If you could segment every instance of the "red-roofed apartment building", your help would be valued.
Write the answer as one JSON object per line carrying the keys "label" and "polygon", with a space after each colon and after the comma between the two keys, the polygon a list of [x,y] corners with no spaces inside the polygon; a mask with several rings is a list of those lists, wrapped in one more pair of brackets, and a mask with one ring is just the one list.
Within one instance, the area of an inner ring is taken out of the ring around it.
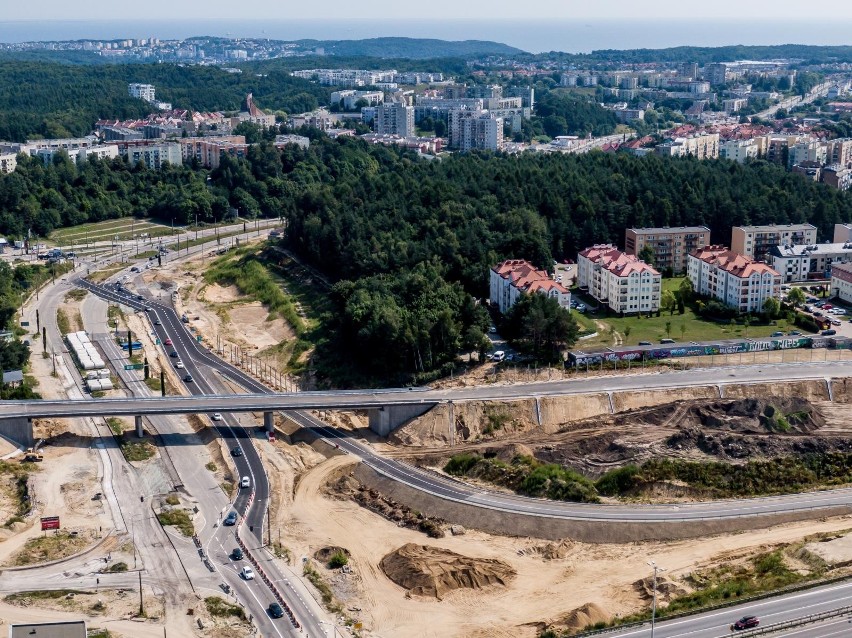
{"label": "red-roofed apartment building", "polygon": [[695,249],[689,256],[687,272],[695,291],[699,294],[714,298],[742,312],[762,312],[765,301],[770,298],[780,299],[781,275],[766,263],[755,261],[748,257],[718,245]]}
{"label": "red-roofed apartment building", "polygon": [[615,312],[628,314],[657,312],[660,308],[661,294],[661,276],[659,272],[635,256],[623,253],[613,246],[607,244],[592,246],[578,254],[578,284],[583,289],[587,289],[590,295],[600,302],[607,305]]}
{"label": "red-roofed apartment building", "polygon": [[537,293],[546,295],[557,300],[562,308],[570,308],[571,296],[569,290],[560,283],[551,279],[547,272],[535,268],[532,264],[525,260],[507,260],[491,268],[490,274],[490,301],[497,305],[501,313],[505,313],[515,304],[522,294],[528,294]]}

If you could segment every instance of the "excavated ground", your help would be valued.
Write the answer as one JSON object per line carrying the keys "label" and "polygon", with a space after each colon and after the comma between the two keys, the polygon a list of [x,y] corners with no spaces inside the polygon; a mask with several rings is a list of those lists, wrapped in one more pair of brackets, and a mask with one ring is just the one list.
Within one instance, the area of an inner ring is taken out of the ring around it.
{"label": "excavated ground", "polygon": [[653,458],[676,458],[692,460],[738,462],[817,452],[852,451],[852,421],[848,408],[839,410],[835,404],[789,396],[766,396],[759,398],[686,400],[609,415],[597,416],[564,424],[553,434],[540,429],[494,433],[489,440],[460,443],[449,448],[441,442],[436,445],[417,448],[390,445],[389,455],[409,458],[422,465],[441,467],[448,457],[464,451],[474,451],[486,456],[495,456],[508,461],[518,454],[533,456],[543,462],[557,463],[595,477],[611,469],[631,463],[638,464]]}

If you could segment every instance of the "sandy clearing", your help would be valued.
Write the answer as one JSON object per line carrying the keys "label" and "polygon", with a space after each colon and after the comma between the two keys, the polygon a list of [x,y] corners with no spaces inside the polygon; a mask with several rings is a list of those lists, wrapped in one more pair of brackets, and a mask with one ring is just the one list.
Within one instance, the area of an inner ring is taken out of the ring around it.
{"label": "sandy clearing", "polygon": [[[297,484],[292,508],[277,515],[286,531],[286,542],[297,557],[311,555],[319,548],[335,544],[351,551],[353,572],[347,588],[356,590],[356,597],[344,600],[345,606],[362,608],[361,612],[350,612],[375,634],[405,637],[498,635],[535,636],[535,627],[522,625],[556,618],[586,603],[595,603],[612,615],[625,615],[642,609],[647,605],[632,584],[648,575],[647,559],[652,558],[667,568],[674,580],[696,569],[774,544],[796,542],[809,534],[849,529],[852,516],[791,524],[769,529],[697,540],[636,543],[620,545],[590,545],[568,541],[564,559],[545,561],[534,550],[546,543],[535,539],[499,537],[469,529],[465,535],[431,539],[416,531],[401,528],[349,501],[338,500],[322,495],[322,487],[329,477],[344,472],[357,461],[344,455],[328,459],[306,473]],[[440,602],[406,597],[405,592],[385,577],[377,565],[387,553],[409,542],[446,548],[466,556],[501,559],[511,565],[519,574],[505,590],[496,587],[482,593],[462,591],[453,592]]]}

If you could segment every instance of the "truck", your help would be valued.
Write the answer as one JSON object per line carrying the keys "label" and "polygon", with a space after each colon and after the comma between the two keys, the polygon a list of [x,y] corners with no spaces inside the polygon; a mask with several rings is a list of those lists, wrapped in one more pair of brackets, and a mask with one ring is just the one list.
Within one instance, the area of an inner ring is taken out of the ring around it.
{"label": "truck", "polygon": [[39,452],[30,447],[26,451],[23,458],[23,462],[39,462],[43,461],[43,455]]}

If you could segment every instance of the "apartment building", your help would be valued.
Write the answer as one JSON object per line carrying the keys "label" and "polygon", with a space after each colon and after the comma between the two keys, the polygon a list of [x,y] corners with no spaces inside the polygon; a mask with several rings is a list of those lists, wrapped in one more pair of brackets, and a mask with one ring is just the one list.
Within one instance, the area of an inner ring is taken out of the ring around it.
{"label": "apartment building", "polygon": [[716,86],[724,85],[727,81],[727,71],[728,73],[727,65],[722,63],[714,63],[706,65],[704,72],[704,77],[711,85]]}
{"label": "apartment building", "polygon": [[414,136],[415,132],[414,113],[414,108],[401,103],[387,103],[376,106],[375,125],[375,133],[382,135],[398,135],[405,138]]}
{"label": "apartment building", "polygon": [[821,177],[821,181],[831,187],[841,190],[849,190],[852,186],[852,169],[837,164],[837,165],[826,166],[822,168]]}
{"label": "apartment building", "polygon": [[688,137],[681,137],[659,144],[654,151],[659,155],[675,157],[693,156],[699,159],[714,159],[719,157],[719,149],[720,137],[718,133],[705,133]]}
{"label": "apartment building", "polygon": [[155,86],[150,84],[130,83],[128,86],[128,92],[130,96],[139,99],[149,102],[156,102],[155,91]]}
{"label": "apartment building", "polygon": [[852,242],[852,224],[848,223],[837,223],[834,227],[833,243],[847,243]]}
{"label": "apartment building", "polygon": [[17,154],[13,153],[2,153],[0,156],[0,173],[9,173],[13,172],[16,168],[17,164]]}
{"label": "apartment building", "polygon": [[591,296],[614,311],[621,314],[629,314],[657,312],[660,308],[661,294],[661,274],[655,269],[633,255],[623,253],[610,244],[592,246],[578,254],[577,267],[577,281],[581,289],[587,290]]}
{"label": "apartment building", "polygon": [[760,154],[760,148],[755,139],[746,139],[742,140],[728,140],[720,144],[719,157],[742,163],[749,159],[756,159]]}
{"label": "apartment building", "polygon": [[340,105],[345,111],[353,111],[358,109],[358,103],[363,101],[368,106],[377,106],[384,101],[384,93],[381,91],[370,91],[344,90],[332,92],[330,98],[330,103]]}
{"label": "apartment building", "polygon": [[314,69],[310,70],[301,70],[292,72],[292,76],[315,81],[322,85],[347,87],[351,88],[363,86],[373,86],[380,83],[393,82],[397,74],[397,70],[381,70],[377,71],[369,70],[337,69]]}
{"label": "apartment building", "polygon": [[775,246],[784,245],[808,245],[817,243],[817,228],[809,223],[799,224],[751,226],[732,227],[731,251],[741,254],[753,259],[765,260]]}
{"label": "apartment building", "polygon": [[723,102],[723,109],[725,113],[730,114],[738,112],[744,108],[748,105],[748,100],[744,98],[732,98],[730,99],[725,99]]}
{"label": "apartment building", "polygon": [[494,151],[501,150],[504,142],[503,129],[503,120],[485,111],[473,111],[456,109],[451,111],[449,117],[449,146],[462,151],[479,150],[490,150]]}
{"label": "apartment building", "polygon": [[130,164],[144,163],[150,169],[159,170],[167,163],[173,165],[182,165],[181,145],[176,143],[168,143],[146,146],[135,146],[131,147],[125,146],[123,155]]}
{"label": "apartment building", "polygon": [[842,301],[852,304],[852,264],[839,264],[832,267],[830,288],[832,297],[839,297]]}
{"label": "apartment building", "polygon": [[496,304],[501,313],[506,313],[520,298],[524,294],[543,294],[558,301],[560,306],[567,309],[570,307],[571,297],[570,291],[560,283],[551,279],[547,272],[535,268],[533,264],[525,260],[507,260],[494,266],[490,271],[490,300],[492,304]]}
{"label": "apartment building", "polygon": [[826,163],[830,165],[837,165],[844,168],[852,169],[852,139],[848,138],[842,138],[829,141],[827,144],[827,152]]}
{"label": "apartment building", "polygon": [[704,226],[693,226],[695,227],[631,228],[626,230],[625,239],[625,254],[638,256],[645,246],[650,246],[654,251],[654,264],[657,269],[662,270],[671,269],[675,274],[686,272],[687,256],[694,250],[708,245],[710,241],[710,229]]}
{"label": "apartment building", "polygon": [[809,139],[800,141],[788,147],[788,155],[787,166],[788,170],[797,165],[813,163],[821,165],[826,164],[827,153],[828,149],[822,141],[814,139]]}
{"label": "apartment building", "polygon": [[716,299],[741,312],[761,312],[765,301],[770,298],[780,298],[781,275],[766,263],[756,261],[722,246],[714,245],[699,249],[690,254],[687,272],[695,290],[698,294]]}
{"label": "apartment building", "polygon": [[804,281],[811,279],[827,279],[834,265],[852,262],[852,242],[801,245],[780,245],[773,248],[771,254],[772,262],[775,270],[779,272],[785,282]]}

